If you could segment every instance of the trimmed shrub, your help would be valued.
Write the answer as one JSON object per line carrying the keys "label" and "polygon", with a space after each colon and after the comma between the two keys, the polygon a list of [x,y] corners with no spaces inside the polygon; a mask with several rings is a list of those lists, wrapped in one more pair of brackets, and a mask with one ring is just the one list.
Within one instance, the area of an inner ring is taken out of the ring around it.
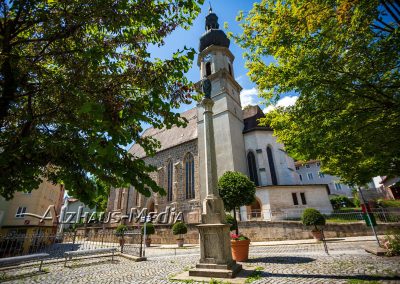
{"label": "trimmed shrub", "polygon": [[[155,228],[153,224],[151,223],[146,223],[146,235],[150,235],[155,233]],[[144,234],[144,225],[141,229],[142,234]]]}
{"label": "trimmed shrub", "polygon": [[[219,193],[222,199],[224,204],[225,210],[229,211],[233,210],[233,218],[235,219],[235,223],[237,224],[236,215],[236,210],[240,210],[239,207],[246,205],[250,205],[255,199],[256,186],[247,176],[239,172],[226,171],[219,179],[218,184]],[[236,225],[236,235],[239,235],[238,228]]]}
{"label": "trimmed shrub", "polygon": [[174,235],[179,235],[186,234],[187,232],[187,225],[185,223],[181,222],[176,222],[172,227],[172,231]]}
{"label": "trimmed shrub", "polygon": [[128,227],[125,225],[121,224],[117,226],[116,231],[116,235],[121,236],[122,236],[125,231],[127,231]]}
{"label": "trimmed shrub", "polygon": [[400,207],[400,200],[390,200],[378,199],[377,202],[376,202],[379,207],[385,207],[383,208],[394,207]]}
{"label": "trimmed shrub", "polygon": [[318,227],[316,226],[321,226],[325,225],[326,221],[324,216],[317,210],[313,208],[308,208],[304,210],[304,211],[301,218],[302,224],[306,226],[314,226],[315,229],[318,230]]}

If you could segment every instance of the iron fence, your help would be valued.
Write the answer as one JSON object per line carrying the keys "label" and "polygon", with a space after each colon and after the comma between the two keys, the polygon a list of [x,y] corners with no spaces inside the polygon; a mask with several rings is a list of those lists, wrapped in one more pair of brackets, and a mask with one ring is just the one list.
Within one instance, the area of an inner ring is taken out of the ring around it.
{"label": "iron fence", "polygon": [[[327,222],[336,223],[359,222],[365,222],[364,213],[360,210],[337,210],[335,211],[319,210],[326,218]],[[379,223],[396,223],[400,222],[400,208],[374,208],[370,213],[375,219]],[[275,220],[300,220],[302,214],[305,209],[291,209],[293,210],[288,210],[280,214],[271,213]]]}
{"label": "iron fence", "polygon": [[114,248],[123,253],[135,256],[141,257],[143,249],[143,238],[139,230],[132,231],[128,231],[120,235],[116,234],[112,231],[101,230],[96,232],[80,230],[73,232],[66,232],[59,234],[36,234],[32,235],[22,234],[14,234],[0,235],[0,258],[13,256],[26,255],[36,253],[48,253],[50,258],[62,258],[65,251],[71,251],[86,250],[104,248]]}
{"label": "iron fence", "polygon": [[[256,210],[246,213],[247,221],[300,221],[302,214],[306,208],[297,208],[295,209],[286,209],[278,211],[266,210]],[[365,221],[362,210],[348,210],[348,209],[332,211],[316,208],[318,210],[326,217],[327,222],[336,223],[359,222]],[[375,218],[378,223],[400,223],[400,208],[374,208],[371,213]]]}

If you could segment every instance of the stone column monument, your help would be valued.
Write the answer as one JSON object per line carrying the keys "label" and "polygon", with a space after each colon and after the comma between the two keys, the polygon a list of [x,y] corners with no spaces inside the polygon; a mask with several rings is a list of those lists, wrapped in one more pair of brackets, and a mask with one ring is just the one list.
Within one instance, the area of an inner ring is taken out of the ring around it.
{"label": "stone column monument", "polygon": [[217,169],[215,148],[213,122],[213,114],[212,110],[214,103],[211,97],[211,84],[210,80],[206,78],[202,80],[202,88],[205,95],[201,103],[204,109],[204,128],[205,150],[206,188],[206,196],[203,202],[202,224],[197,226],[200,234],[200,260],[195,269],[189,270],[189,276],[217,277],[218,278],[233,278],[243,268],[232,259],[230,237],[230,225],[226,224],[223,202],[219,194],[217,186]]}

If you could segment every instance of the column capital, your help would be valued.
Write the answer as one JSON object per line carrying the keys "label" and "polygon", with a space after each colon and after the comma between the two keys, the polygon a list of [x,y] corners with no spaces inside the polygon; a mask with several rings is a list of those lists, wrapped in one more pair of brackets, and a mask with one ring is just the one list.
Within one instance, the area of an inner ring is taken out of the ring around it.
{"label": "column capital", "polygon": [[214,103],[213,99],[209,98],[203,98],[201,102],[201,104],[203,107],[205,112],[209,112],[212,111],[212,106],[213,108]]}

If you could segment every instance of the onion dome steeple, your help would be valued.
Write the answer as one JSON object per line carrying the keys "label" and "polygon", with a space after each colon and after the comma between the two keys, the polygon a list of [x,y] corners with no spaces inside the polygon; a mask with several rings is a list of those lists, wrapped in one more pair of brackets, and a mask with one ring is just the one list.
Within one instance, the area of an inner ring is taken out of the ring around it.
{"label": "onion dome steeple", "polygon": [[201,52],[206,48],[212,45],[220,46],[229,48],[230,42],[226,35],[223,31],[219,29],[218,18],[216,14],[212,11],[211,5],[210,4],[209,13],[206,17],[206,21],[205,26],[206,32],[201,36],[200,40],[199,51]]}

